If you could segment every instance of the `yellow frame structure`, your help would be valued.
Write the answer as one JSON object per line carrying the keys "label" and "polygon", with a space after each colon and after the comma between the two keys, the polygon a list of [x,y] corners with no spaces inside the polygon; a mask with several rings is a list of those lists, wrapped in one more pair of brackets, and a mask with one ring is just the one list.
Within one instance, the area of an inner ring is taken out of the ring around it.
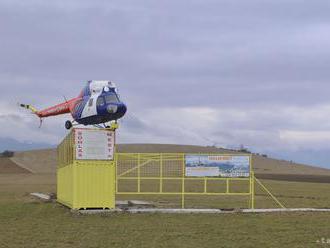
{"label": "yellow frame structure", "polygon": [[[211,155],[232,156],[234,155],[249,156],[250,160],[250,176],[247,178],[229,178],[207,177],[185,177],[185,154],[181,153],[165,153],[161,154],[153,153],[118,153],[116,156],[117,169],[116,176],[116,194],[119,195],[181,195],[181,207],[185,209],[185,196],[190,195],[199,195],[218,196],[222,195],[229,196],[250,196],[250,201],[249,208],[254,209],[255,205],[255,198],[254,175],[252,167],[252,156],[245,154],[199,154],[202,155]],[[169,161],[177,162],[176,166],[179,167],[178,163],[181,163],[181,175],[173,176],[164,176],[164,163]],[[137,188],[136,192],[128,191],[120,191],[118,187],[118,180],[137,180]],[[156,162],[159,166],[159,171],[158,176],[141,176],[141,169],[152,162]],[[249,184],[247,192],[241,193],[230,192],[230,183],[233,181],[248,181]],[[141,182],[146,180],[159,180],[159,191],[155,192],[151,192],[141,191]],[[208,192],[208,181],[226,181],[226,191],[220,193]],[[193,180],[199,181],[203,180],[203,192],[185,192],[185,182]],[[164,180],[174,180],[181,181],[181,190],[174,192],[165,192],[163,185]],[[124,163],[132,160],[136,165],[119,173],[121,165],[119,164]]]}
{"label": "yellow frame structure", "polygon": [[[259,180],[255,178],[253,170],[252,156],[247,154],[198,154],[201,155],[215,155],[226,156],[241,155],[250,157],[250,176],[246,178],[193,177],[189,177],[185,176],[185,153],[115,153],[114,161],[104,160],[76,160],[75,149],[74,128],[66,137],[58,147],[57,189],[57,201],[73,209],[80,209],[95,208],[110,209],[115,208],[115,195],[176,195],[181,196],[181,207],[185,209],[185,196],[249,196],[249,208],[255,209],[255,182],[259,184],[273,199],[281,208],[286,208]],[[119,180],[124,180],[129,181],[136,180],[136,191],[131,191],[119,190]],[[231,191],[231,184],[235,181],[243,181],[248,182],[248,189],[244,192],[239,193]],[[142,183],[149,180],[156,180],[159,184],[159,190],[146,192],[141,187]],[[186,190],[186,185],[192,181],[203,181],[203,186],[201,192],[190,192]],[[224,192],[214,192],[210,191],[209,182],[220,181],[225,183],[225,188]],[[170,180],[179,181],[180,190],[167,191],[165,182]],[[98,128],[93,131],[100,131]]]}

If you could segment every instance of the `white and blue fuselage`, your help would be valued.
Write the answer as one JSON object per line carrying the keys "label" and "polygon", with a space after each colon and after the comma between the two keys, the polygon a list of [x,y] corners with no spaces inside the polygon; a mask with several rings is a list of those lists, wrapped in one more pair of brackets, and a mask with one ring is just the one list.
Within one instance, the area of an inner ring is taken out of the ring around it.
{"label": "white and blue fuselage", "polygon": [[116,88],[114,84],[108,81],[89,81],[77,100],[71,113],[75,121],[80,124],[87,125],[91,125],[104,123],[119,119],[126,114],[127,108],[125,104],[121,102],[117,94]]}

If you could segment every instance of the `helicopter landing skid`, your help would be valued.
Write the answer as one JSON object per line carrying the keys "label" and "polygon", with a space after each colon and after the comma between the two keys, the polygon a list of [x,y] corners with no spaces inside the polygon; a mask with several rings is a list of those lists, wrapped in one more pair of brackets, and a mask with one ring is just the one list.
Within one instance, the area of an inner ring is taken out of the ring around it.
{"label": "helicopter landing skid", "polygon": [[119,127],[118,123],[117,122],[114,122],[110,123],[110,126],[105,123],[101,124],[96,124],[92,126],[103,129],[108,129],[114,131]]}

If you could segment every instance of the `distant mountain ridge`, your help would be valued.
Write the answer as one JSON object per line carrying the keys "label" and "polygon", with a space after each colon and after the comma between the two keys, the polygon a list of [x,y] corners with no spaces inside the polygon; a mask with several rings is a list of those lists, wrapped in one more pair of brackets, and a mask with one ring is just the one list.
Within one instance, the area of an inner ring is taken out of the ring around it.
{"label": "distant mountain ridge", "polygon": [[2,152],[6,150],[15,151],[23,151],[39,149],[51,148],[55,148],[55,146],[53,146],[47,143],[38,143],[32,142],[34,143],[27,142],[23,142],[10,138],[0,138],[0,152]]}

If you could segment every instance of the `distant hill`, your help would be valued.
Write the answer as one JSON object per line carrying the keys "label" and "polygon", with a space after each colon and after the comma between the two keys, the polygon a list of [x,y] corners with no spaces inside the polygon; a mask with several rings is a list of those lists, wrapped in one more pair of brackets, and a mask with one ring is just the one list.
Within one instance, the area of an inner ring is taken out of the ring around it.
{"label": "distant hill", "polygon": [[19,166],[10,159],[11,158],[0,157],[0,174],[18,174],[22,173],[26,174],[27,173],[31,173],[30,171]]}
{"label": "distant hill", "polygon": [[[313,181],[330,182],[330,170],[322,168],[294,163],[286,161],[263,157],[258,155],[253,155],[253,165],[256,175],[261,178],[284,180]],[[117,144],[117,152],[128,153],[209,153],[232,154],[238,153],[237,151],[224,149],[220,148],[199,146],[183,145],[159,144]],[[25,169],[34,173],[55,173],[57,164],[57,153],[56,149],[46,149],[44,150],[36,150],[21,152],[16,152],[14,156],[11,160],[16,164]]]}
{"label": "distant hill", "polygon": [[11,158],[12,161],[21,167],[34,173],[56,173],[57,161],[57,150],[55,149],[44,149],[42,150],[35,150],[20,152],[15,152],[14,157]]}

